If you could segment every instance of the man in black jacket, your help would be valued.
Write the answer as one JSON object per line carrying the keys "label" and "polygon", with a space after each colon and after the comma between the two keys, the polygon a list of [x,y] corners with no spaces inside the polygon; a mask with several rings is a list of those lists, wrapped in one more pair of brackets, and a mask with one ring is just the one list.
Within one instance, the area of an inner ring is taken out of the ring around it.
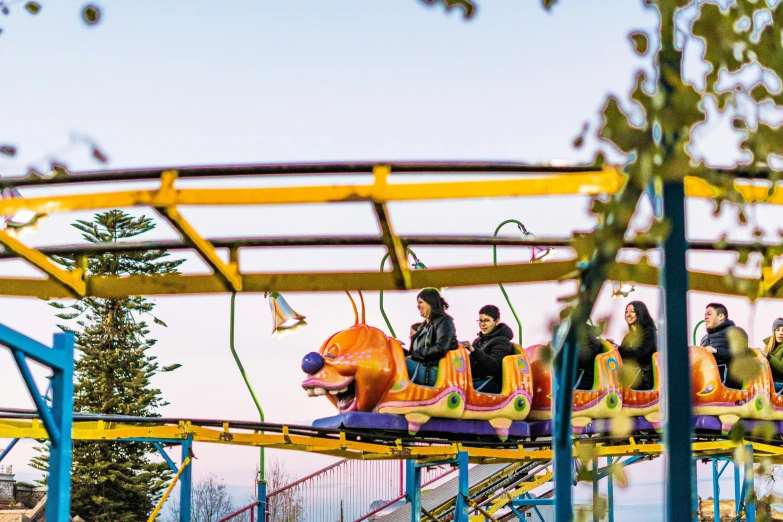
{"label": "man in black jacket", "polygon": [[[733,328],[739,330],[739,338],[747,339],[747,334],[740,328],[736,327],[735,323],[728,319],[728,313],[727,309],[723,304],[717,303],[711,303],[706,306],[704,320],[707,331],[700,344],[713,354],[718,365],[725,365],[726,369],[729,370],[733,355],[730,344],[729,335]],[[726,376],[724,382],[728,387],[740,389],[742,387],[742,383],[732,378],[729,371],[726,371]],[[743,347],[735,347],[735,351],[740,352]]]}
{"label": "man in black jacket", "polygon": [[500,393],[502,385],[502,362],[504,357],[515,354],[511,341],[514,334],[510,327],[503,323],[499,322],[500,314],[498,307],[491,305],[486,305],[480,309],[478,323],[480,330],[479,337],[475,339],[471,346],[468,342],[463,343],[470,352],[470,361],[473,383],[476,390],[486,393]]}

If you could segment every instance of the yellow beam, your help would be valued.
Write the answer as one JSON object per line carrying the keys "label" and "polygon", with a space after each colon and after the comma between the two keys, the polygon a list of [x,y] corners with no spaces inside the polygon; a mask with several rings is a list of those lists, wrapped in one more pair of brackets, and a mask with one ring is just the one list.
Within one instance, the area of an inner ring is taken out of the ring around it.
{"label": "yellow beam", "polygon": [[[54,286],[58,288],[57,294],[66,293],[61,297],[74,297],[79,298],[86,296],[86,282],[82,279],[83,271],[77,268],[70,272],[58,266],[47,257],[36,250],[27,246],[4,230],[0,230],[0,244],[43,272],[55,282]],[[55,295],[41,295],[42,298],[52,297]]]}
{"label": "yellow beam", "polygon": [[[238,265],[234,262],[224,263],[217,253],[213,245],[199,235],[189,222],[183,217],[175,206],[162,205],[158,207],[158,211],[165,217],[180,234],[185,242],[194,248],[205,262],[211,267],[214,272],[222,281],[227,289],[236,292],[242,291],[242,282],[238,269]],[[177,171],[167,171],[162,174],[161,185],[159,192],[160,199],[171,200],[174,192],[174,183],[177,177]]]}
{"label": "yellow beam", "polygon": [[242,292],[242,280],[236,263],[224,263],[216,251],[213,245],[199,235],[192,226],[179,212],[176,207],[158,209],[161,213],[173,226],[182,236],[187,243],[194,248],[203,260],[211,267],[215,274],[222,283],[225,289],[237,292]]}
{"label": "yellow beam", "polygon": [[103,193],[0,200],[0,215],[10,215],[22,209],[30,209],[42,213],[95,210],[139,206],[170,207],[187,205],[204,206],[294,204],[366,201],[380,202],[486,198],[491,197],[539,196],[556,195],[596,195],[617,192],[626,178],[615,169],[608,169],[602,172],[595,172],[480,181],[455,181],[443,182],[355,185],[293,186],[288,187],[154,190],[123,191]]}
{"label": "yellow beam", "polygon": [[[385,203],[375,203],[374,208],[382,233],[382,240],[388,251],[392,264],[392,273],[394,278],[395,284],[398,289],[411,289],[411,277],[408,267],[406,250],[399,238],[394,232],[390,217]],[[375,184],[377,186],[386,185],[390,169],[388,166],[378,166],[374,168]]]}
{"label": "yellow beam", "polygon": [[[410,272],[412,290],[430,287],[456,287],[520,283],[549,282],[573,279],[577,269],[575,261],[553,261],[533,264],[524,263],[493,266],[438,268]],[[363,290],[372,291],[397,289],[393,273],[367,272],[246,273],[240,275],[243,291],[259,293],[270,291],[293,292],[335,292],[349,290]],[[89,276],[87,296],[102,298],[120,298],[132,295],[164,295],[225,293],[224,279],[214,274],[202,275],[167,274],[154,276],[134,275],[122,278],[114,276]],[[0,295],[46,298],[66,298],[72,295],[59,284],[51,280],[4,277],[0,279]],[[690,291],[746,296],[739,285],[757,288],[759,280],[751,278],[735,278],[737,285],[721,274],[690,271]],[[658,286],[658,269],[643,260],[636,264],[617,262],[609,271],[608,280]],[[783,297],[776,294],[771,297]]]}
{"label": "yellow beam", "polygon": [[[10,215],[26,209],[42,214],[52,214],[58,212],[98,210],[139,206],[168,207],[188,205],[207,206],[297,204],[364,201],[379,202],[440,200],[536,196],[595,195],[616,193],[622,186],[626,179],[616,168],[608,168],[600,172],[532,176],[508,179],[389,184],[301,186],[254,188],[230,188],[122,191],[103,193],[8,199],[0,201],[0,215]],[[778,184],[774,188],[740,181],[734,183],[737,189],[748,202],[765,202],[779,205],[783,204],[783,190]],[[685,180],[687,197],[708,198],[720,194],[721,189],[710,186],[703,179],[687,176]]]}
{"label": "yellow beam", "polygon": [[776,272],[770,267],[762,267],[762,277],[759,286],[759,296],[774,296],[783,290],[783,266],[780,266]]}

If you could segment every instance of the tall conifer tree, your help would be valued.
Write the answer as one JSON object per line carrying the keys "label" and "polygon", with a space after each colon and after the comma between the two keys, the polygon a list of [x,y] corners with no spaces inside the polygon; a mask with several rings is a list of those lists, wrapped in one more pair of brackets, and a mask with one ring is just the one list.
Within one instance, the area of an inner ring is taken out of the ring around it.
{"label": "tall conifer tree", "polygon": [[[62,330],[74,332],[79,356],[75,364],[75,380],[74,411],[111,415],[157,416],[157,408],[166,405],[159,390],[151,386],[150,377],[160,369],[155,357],[147,353],[157,342],[147,337],[149,332],[145,317],[151,317],[156,324],[166,325],[152,314],[154,304],[143,297],[129,297],[118,299],[85,298],[67,306],[57,302],[51,304],[63,311],[57,317],[66,320],[74,320],[79,327],[60,326]],[[151,462],[148,456],[153,447],[144,443],[75,441],[73,454],[72,499],[73,512],[93,522],[127,522],[146,521],[172,474],[166,465]],[[124,276],[138,274],[175,274],[183,260],[165,260],[168,254],[162,251],[144,252],[114,252],[90,256],[87,260],[87,270],[93,276]],[[93,244],[117,243],[152,230],[156,225],[145,216],[135,218],[118,209],[96,214],[92,222],[79,220],[72,225],[81,231],[84,239]],[[76,267],[76,259],[64,257],[56,260],[69,269]],[[161,369],[167,371],[179,365]]]}

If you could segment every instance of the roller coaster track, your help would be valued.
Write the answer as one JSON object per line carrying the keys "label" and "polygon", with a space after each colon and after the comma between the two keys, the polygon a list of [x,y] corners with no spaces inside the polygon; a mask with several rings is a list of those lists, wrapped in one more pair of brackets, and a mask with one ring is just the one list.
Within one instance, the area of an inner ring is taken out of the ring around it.
{"label": "roller coaster track", "polygon": [[[74,440],[144,440],[175,441],[188,439],[199,442],[304,451],[345,458],[372,460],[403,460],[414,459],[422,462],[454,459],[459,452],[466,452],[471,463],[480,464],[524,462],[548,462],[554,457],[549,439],[507,441],[403,436],[338,429],[317,428],[306,426],[226,420],[108,416],[76,413],[72,430]],[[616,457],[634,455],[658,456],[664,452],[658,433],[638,433],[633,436],[620,438],[605,436],[575,439],[573,452],[576,459],[589,447],[591,457]],[[775,463],[783,463],[783,447],[780,442],[749,438],[739,441],[728,440],[718,434],[704,434],[693,438],[692,451],[694,456],[706,458],[719,455],[730,455],[739,445],[752,445],[755,458],[768,457]],[[48,435],[36,411],[4,408],[0,412],[0,438],[20,438],[47,439]]]}
{"label": "roller coaster track", "polygon": [[[137,295],[204,294],[230,292],[383,290],[568,280],[579,273],[577,260],[486,266],[471,266],[410,271],[403,260],[407,246],[416,245],[463,246],[470,245],[569,246],[571,241],[445,236],[396,236],[389,220],[388,203],[530,196],[603,195],[616,193],[626,181],[617,167],[555,167],[551,165],[453,162],[449,163],[355,163],[181,167],[58,174],[47,178],[31,175],[22,178],[0,179],[0,187],[59,188],[45,197],[18,197],[0,201],[0,215],[13,215],[25,209],[39,216],[78,211],[98,211],[114,208],[154,208],[182,235],[182,240],[102,245],[31,246],[0,229],[1,259],[22,259],[47,277],[0,277],[0,295],[51,298],[91,297],[116,298]],[[187,207],[217,208],[274,205],[343,204],[372,204],[383,233],[379,236],[351,237],[250,237],[244,238],[204,237],[180,212]],[[321,272],[316,264],[308,273],[255,273],[245,269],[238,251],[245,248],[323,246],[344,248],[370,245],[386,247],[394,263],[392,272],[358,271]],[[70,273],[52,262],[51,256],[66,255],[82,258],[111,251],[151,251],[193,250],[212,270],[212,274],[177,274],[119,277],[95,276],[80,268]],[[783,297],[783,270],[764,269],[760,277],[735,277],[732,283],[721,273],[690,272],[690,290],[745,296],[744,286],[757,288],[756,297]],[[372,183],[334,184],[298,183],[258,187],[258,183],[227,187],[222,183],[229,179],[240,185],[253,178],[293,176],[323,178],[329,175],[372,176]],[[607,275],[612,280],[658,285],[658,268],[643,261],[633,263],[615,262]],[[770,192],[768,184],[751,181],[735,184],[746,201],[783,205],[783,191]],[[688,198],[710,198],[719,190],[697,177],[685,176],[685,188]],[[464,174],[467,179],[390,183],[396,175]],[[67,185],[98,184],[107,192],[84,191],[74,194],[60,189]],[[688,248],[714,251],[738,248],[691,241]],[[625,247],[648,249],[659,245],[629,240]],[[144,189],[128,190],[127,182],[146,182]],[[227,264],[215,249],[227,249],[231,255]],[[210,188],[193,188],[192,180],[210,184]],[[487,179],[487,173],[506,174],[499,179]],[[768,245],[756,244],[752,247],[764,250]]]}

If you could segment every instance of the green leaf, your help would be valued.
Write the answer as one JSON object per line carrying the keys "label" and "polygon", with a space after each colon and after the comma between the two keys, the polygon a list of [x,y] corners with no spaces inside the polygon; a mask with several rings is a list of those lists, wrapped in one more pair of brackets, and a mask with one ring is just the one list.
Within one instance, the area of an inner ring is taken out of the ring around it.
{"label": "green leaf", "polygon": [[30,1],[25,4],[25,8],[32,14],[35,15],[39,13],[41,9],[41,5],[36,2],[34,2]]}
{"label": "green leaf", "polygon": [[630,40],[633,44],[635,52],[640,55],[643,55],[647,53],[649,46],[648,42],[648,38],[646,34],[642,32],[634,32],[629,35]]}
{"label": "green leaf", "polygon": [[171,365],[165,366],[159,371],[163,372],[170,372],[182,367],[182,364],[177,363]]}
{"label": "green leaf", "polygon": [[731,429],[728,434],[728,439],[735,443],[739,443],[743,441],[745,436],[745,427],[743,421],[739,420]]}
{"label": "green leaf", "polygon": [[[88,25],[92,25],[97,24],[100,20],[101,13],[99,8],[96,5],[89,4],[84,7],[82,15],[84,20]],[[102,163],[106,163],[103,160]]]}
{"label": "green leaf", "polygon": [[460,7],[463,11],[465,19],[470,18],[474,15],[476,5],[472,1],[468,0],[424,0],[424,2],[431,5],[437,2],[441,2],[445,4],[447,11],[455,7]]}

